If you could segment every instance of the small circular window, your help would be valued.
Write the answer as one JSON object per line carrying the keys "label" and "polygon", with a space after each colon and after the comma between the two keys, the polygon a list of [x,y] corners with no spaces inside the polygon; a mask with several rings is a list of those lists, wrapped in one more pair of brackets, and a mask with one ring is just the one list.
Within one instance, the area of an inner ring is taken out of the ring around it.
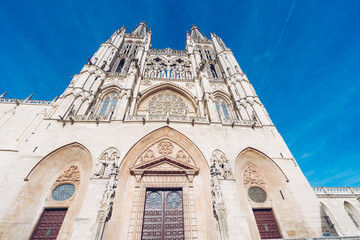
{"label": "small circular window", "polygon": [[250,187],[248,190],[248,195],[251,200],[258,203],[262,203],[266,201],[267,197],[267,195],[265,191],[262,188],[258,187]]}
{"label": "small circular window", "polygon": [[73,196],[73,195],[75,191],[75,186],[71,184],[63,184],[58,186],[53,190],[53,191],[51,195],[54,200],[57,201],[63,201],[68,199]]}

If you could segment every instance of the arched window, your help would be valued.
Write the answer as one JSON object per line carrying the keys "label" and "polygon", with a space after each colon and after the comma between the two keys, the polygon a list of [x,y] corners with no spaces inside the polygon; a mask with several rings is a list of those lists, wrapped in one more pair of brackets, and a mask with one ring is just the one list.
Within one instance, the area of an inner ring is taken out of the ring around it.
{"label": "arched window", "polygon": [[100,110],[99,115],[107,115],[113,111],[114,111],[115,108],[118,101],[118,97],[114,94],[111,94],[106,97],[102,105]]}
{"label": "arched window", "polygon": [[125,59],[121,59],[121,60],[116,70],[116,72],[121,73],[122,70],[125,62]]}
{"label": "arched window", "polygon": [[215,103],[217,111],[221,119],[221,117],[222,117],[226,119],[230,119],[230,116],[227,105],[224,101],[220,99],[216,99]]}
{"label": "arched window", "polygon": [[218,78],[218,76],[216,72],[215,68],[213,64],[210,64],[210,68],[211,72],[213,78]]}

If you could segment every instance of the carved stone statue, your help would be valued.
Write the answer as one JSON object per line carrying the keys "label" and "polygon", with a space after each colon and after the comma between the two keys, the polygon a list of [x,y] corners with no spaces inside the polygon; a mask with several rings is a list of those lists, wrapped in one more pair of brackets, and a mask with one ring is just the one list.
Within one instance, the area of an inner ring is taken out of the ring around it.
{"label": "carved stone statue", "polygon": [[113,147],[107,149],[100,155],[99,160],[97,164],[95,169],[94,176],[100,178],[109,178],[113,170],[117,166],[120,155],[117,149]]}
{"label": "carved stone statue", "polygon": [[106,184],[106,188],[104,192],[103,197],[100,203],[100,210],[99,208],[96,224],[96,231],[94,234],[92,239],[97,240],[103,239],[102,238],[102,237],[105,227],[107,221],[111,218],[114,200],[115,194],[115,189],[117,188],[116,177],[118,173],[118,169],[115,164],[115,166],[110,173],[110,178]]}
{"label": "carved stone statue", "polygon": [[108,165],[106,160],[100,160],[97,165],[96,170],[94,175],[99,177],[103,177],[105,170],[105,169],[107,166]]}
{"label": "carved stone statue", "polygon": [[211,181],[212,192],[213,202],[213,209],[214,215],[218,222],[221,236],[221,240],[225,240],[229,239],[228,235],[227,216],[226,208],[224,200],[222,194],[220,183],[218,179],[218,175],[217,170],[215,164],[214,164],[210,167]]}
{"label": "carved stone statue", "polygon": [[232,176],[232,171],[230,166],[229,161],[226,156],[221,150],[217,149],[212,152],[212,156],[210,160],[212,162],[212,166],[213,165],[218,178],[221,179],[230,179],[234,176]]}

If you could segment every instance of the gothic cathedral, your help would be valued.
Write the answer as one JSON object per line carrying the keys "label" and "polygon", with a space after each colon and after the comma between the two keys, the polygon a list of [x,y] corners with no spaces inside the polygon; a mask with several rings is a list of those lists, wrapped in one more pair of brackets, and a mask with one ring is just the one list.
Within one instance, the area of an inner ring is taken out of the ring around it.
{"label": "gothic cathedral", "polygon": [[315,193],[277,130],[247,77],[242,71],[232,52],[216,34],[207,39],[195,25],[186,35],[185,50],[152,49],[151,32],[143,21],[133,30],[127,33],[125,26],[118,30],[104,43],[78,74],[74,76],[64,93],[52,101],[19,100],[0,98],[0,153],[1,159],[0,182],[0,239],[39,239],[110,240],[114,239],[149,240],[179,240],[183,239],[214,240],[246,240],[288,238],[315,238],[324,234],[346,236],[359,234],[358,215],[360,189],[354,189],[354,197],[346,202],[355,221],[346,216],[346,229],[329,214],[329,209],[321,205],[319,197],[325,190]]}

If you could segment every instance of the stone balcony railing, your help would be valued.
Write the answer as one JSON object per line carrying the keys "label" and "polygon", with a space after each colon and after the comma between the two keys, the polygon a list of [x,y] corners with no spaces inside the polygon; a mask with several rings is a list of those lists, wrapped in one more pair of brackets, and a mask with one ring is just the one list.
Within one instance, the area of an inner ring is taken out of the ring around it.
{"label": "stone balcony railing", "polygon": [[53,102],[51,101],[34,100],[28,100],[12,99],[0,98],[0,103],[13,103],[18,105],[19,104],[27,104],[44,105],[49,105]]}
{"label": "stone balcony railing", "polygon": [[313,187],[313,189],[317,197],[354,197],[359,198],[360,196],[360,188],[356,187]]}
{"label": "stone balcony railing", "polygon": [[209,120],[205,117],[188,116],[168,115],[141,115],[129,115],[126,119],[125,121],[132,122],[164,122],[162,121],[171,122],[169,121],[174,122],[195,123],[209,124]]}
{"label": "stone balcony railing", "polygon": [[80,122],[82,121],[86,121],[103,122],[109,122],[111,119],[111,115],[96,115],[92,114],[86,115],[77,115],[69,114],[66,118],[65,120],[72,122],[72,123],[76,121]]}

